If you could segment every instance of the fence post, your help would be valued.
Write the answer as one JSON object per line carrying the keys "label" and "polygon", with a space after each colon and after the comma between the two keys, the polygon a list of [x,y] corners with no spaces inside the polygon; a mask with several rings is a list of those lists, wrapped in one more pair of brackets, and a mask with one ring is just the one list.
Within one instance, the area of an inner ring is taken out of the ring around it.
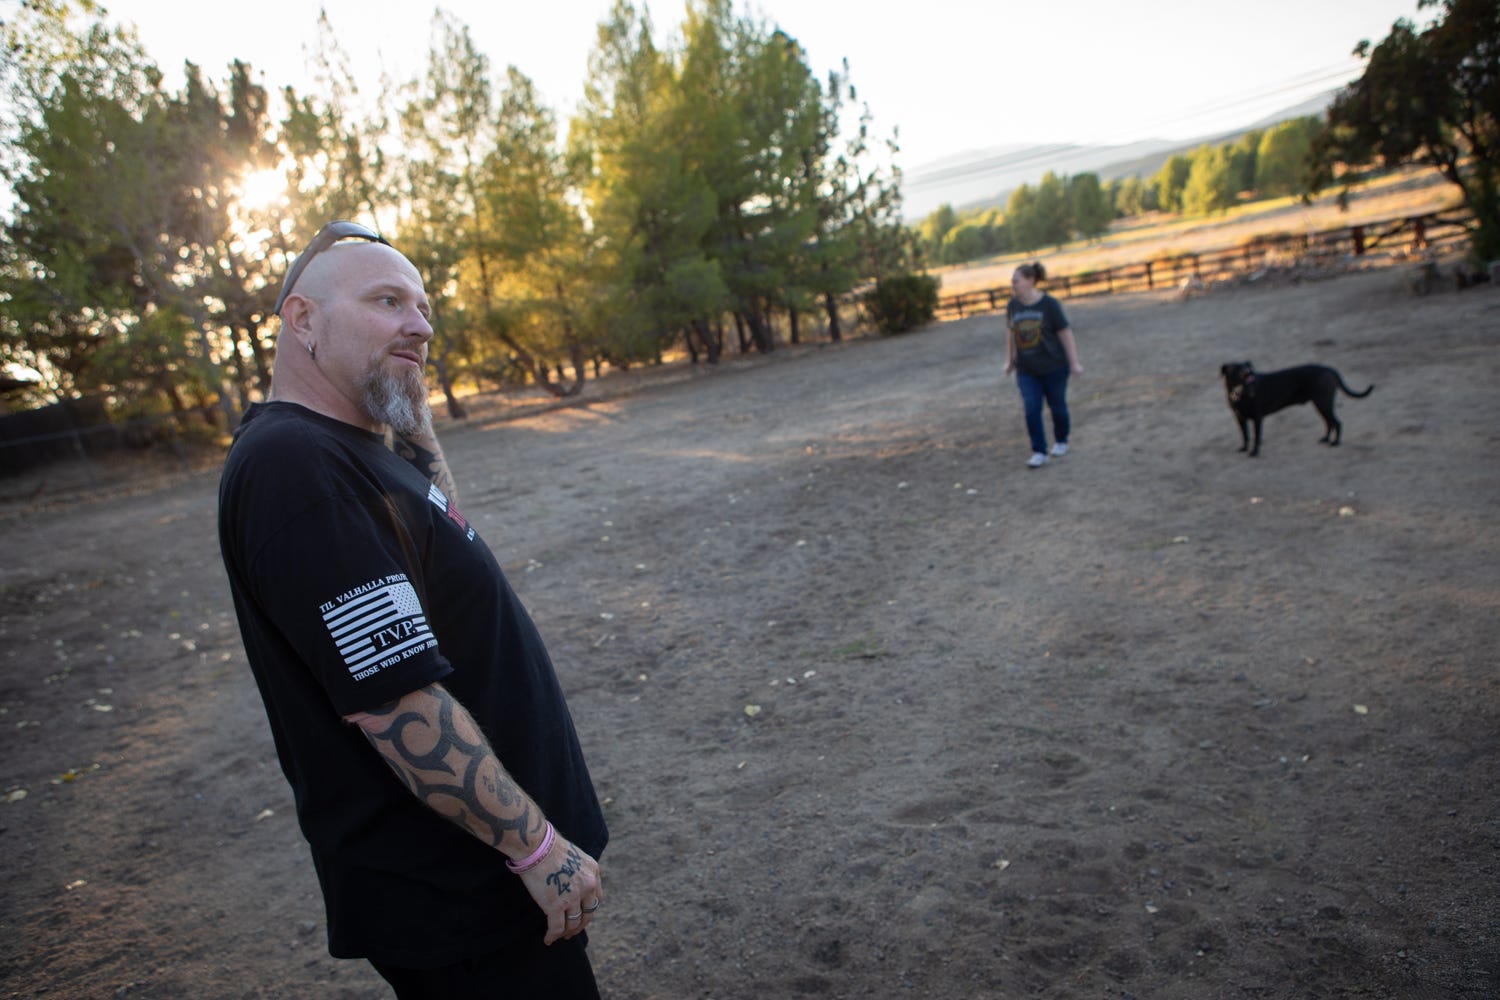
{"label": "fence post", "polygon": [[98,478],[95,473],[94,465],[88,455],[84,445],[82,432],[76,426],[72,431],[72,440],[76,453],[81,460],[87,473],[90,485],[98,486]]}
{"label": "fence post", "polygon": [[1353,250],[1355,256],[1361,256],[1365,253],[1364,230],[1363,225],[1357,225],[1352,228]]}
{"label": "fence post", "polygon": [[1154,290],[1153,270],[1152,263],[1148,260],[1145,265],[1146,282],[1148,290]]}

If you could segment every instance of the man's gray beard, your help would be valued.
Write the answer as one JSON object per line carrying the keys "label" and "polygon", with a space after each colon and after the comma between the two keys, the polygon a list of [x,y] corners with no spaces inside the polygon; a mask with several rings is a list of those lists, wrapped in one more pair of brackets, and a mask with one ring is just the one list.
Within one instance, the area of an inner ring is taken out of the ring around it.
{"label": "man's gray beard", "polygon": [[430,428],[430,410],[427,403],[427,389],[420,371],[408,370],[397,376],[381,367],[368,373],[361,386],[361,403],[366,414],[375,421],[389,425],[398,435],[409,437],[423,436]]}

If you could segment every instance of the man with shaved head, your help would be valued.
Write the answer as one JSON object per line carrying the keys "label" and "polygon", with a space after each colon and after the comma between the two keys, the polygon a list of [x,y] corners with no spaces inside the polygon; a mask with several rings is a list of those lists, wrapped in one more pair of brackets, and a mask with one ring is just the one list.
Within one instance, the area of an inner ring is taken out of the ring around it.
{"label": "man with shaved head", "polygon": [[323,890],[331,955],[369,960],[403,1000],[511,997],[590,998],[599,996],[584,945],[603,896],[597,859],[608,840],[605,824],[557,678],[540,638],[487,546],[456,508],[451,477],[433,432],[423,372],[432,331],[429,303],[417,268],[376,233],[352,222],[324,226],[289,270],[275,311],[282,320],[269,399],[250,408],[235,435],[220,486],[220,542],[248,658],[264,701],[273,738]]}

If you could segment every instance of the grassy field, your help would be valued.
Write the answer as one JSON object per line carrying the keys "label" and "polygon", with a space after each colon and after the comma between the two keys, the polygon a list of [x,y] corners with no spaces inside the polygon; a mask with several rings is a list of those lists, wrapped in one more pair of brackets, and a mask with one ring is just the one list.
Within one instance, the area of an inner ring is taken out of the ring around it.
{"label": "grassy field", "polygon": [[1346,210],[1339,207],[1336,192],[1329,192],[1307,205],[1295,197],[1248,202],[1219,216],[1188,218],[1159,213],[1119,221],[1107,236],[1098,242],[1079,241],[1039,253],[1003,255],[970,264],[937,269],[944,295],[1008,286],[1011,271],[1017,264],[1034,259],[1042,259],[1051,275],[1074,274],[1103,268],[1138,263],[1171,252],[1205,251],[1236,246],[1253,237],[1273,233],[1306,233],[1454,209],[1461,205],[1457,188],[1429,168],[1409,168],[1375,180],[1352,193]]}

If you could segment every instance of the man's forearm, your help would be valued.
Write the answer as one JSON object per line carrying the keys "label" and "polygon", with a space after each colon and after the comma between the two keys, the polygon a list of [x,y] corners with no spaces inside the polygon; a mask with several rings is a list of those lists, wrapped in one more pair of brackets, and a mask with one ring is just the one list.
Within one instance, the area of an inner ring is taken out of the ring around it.
{"label": "man's forearm", "polygon": [[586,930],[603,897],[598,862],[559,833],[551,840],[546,836],[550,826],[537,805],[508,775],[470,714],[442,685],[434,683],[378,710],[350,715],[347,720],[359,726],[376,750],[405,785],[425,805],[515,861],[527,859],[524,866],[512,867],[547,920],[544,945]]}
{"label": "man's forearm", "polygon": [[466,709],[440,684],[432,684],[380,709],[350,717],[409,790],[426,805],[491,846],[514,858],[524,857],[538,845],[547,825],[538,807],[505,770]]}

